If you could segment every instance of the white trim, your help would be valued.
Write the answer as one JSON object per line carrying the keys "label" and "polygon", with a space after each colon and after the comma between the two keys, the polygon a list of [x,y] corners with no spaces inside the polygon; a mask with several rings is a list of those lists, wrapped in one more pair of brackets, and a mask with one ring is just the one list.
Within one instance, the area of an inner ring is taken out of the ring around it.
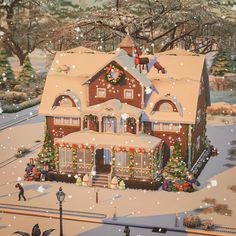
{"label": "white trim", "polygon": [[[106,96],[106,92],[106,88],[97,88],[96,97],[99,98],[105,98]],[[99,90],[103,90],[103,91],[105,94],[104,96],[99,96]]]}
{"label": "white trim", "polygon": [[[124,99],[133,99],[134,95],[134,90],[132,89],[124,89]],[[131,92],[131,97],[127,97],[126,94],[126,92]]]}

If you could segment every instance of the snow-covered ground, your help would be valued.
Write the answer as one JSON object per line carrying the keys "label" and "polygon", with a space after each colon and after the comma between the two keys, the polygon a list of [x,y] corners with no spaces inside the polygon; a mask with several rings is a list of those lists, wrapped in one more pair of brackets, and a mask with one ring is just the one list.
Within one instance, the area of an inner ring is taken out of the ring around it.
{"label": "snow-covered ground", "polygon": [[[216,199],[218,203],[227,204],[233,212],[232,216],[223,216],[215,213],[211,214],[201,214],[200,216],[205,219],[213,219],[216,224],[227,226],[236,227],[236,207],[235,200],[236,194],[227,188],[232,185],[236,185],[235,176],[236,172],[235,159],[228,159],[228,150],[233,147],[231,141],[236,140],[236,126],[208,126],[207,131],[209,137],[220,152],[220,156],[212,157],[199,178],[201,185],[200,190],[194,193],[172,193],[161,191],[125,190],[125,191],[105,189],[100,189],[99,196],[99,204],[95,204],[95,194],[93,188],[79,187],[73,184],[58,183],[50,182],[41,183],[35,182],[23,182],[25,188],[28,201],[24,202],[17,202],[17,191],[14,186],[16,182],[22,178],[28,158],[36,155],[36,153],[31,153],[26,157],[0,169],[0,202],[24,205],[58,208],[56,197],[55,195],[61,185],[66,194],[66,199],[63,205],[64,209],[101,213],[106,214],[108,218],[112,217],[114,211],[114,207],[117,207],[118,222],[130,222],[146,224],[156,226],[165,226],[174,227],[175,217],[175,213],[179,213],[182,219],[184,214],[205,206],[202,200],[207,197]],[[0,132],[0,162],[12,156],[20,145],[32,146],[36,140],[43,140],[43,123],[38,118],[34,118],[24,123]],[[52,235],[58,235],[59,229],[59,223],[57,220],[0,214],[0,234],[5,236],[10,235],[17,230],[27,231],[30,232],[32,227],[35,223],[39,223],[42,229],[55,228],[56,230]],[[87,223],[83,223],[64,221],[64,226],[65,236],[75,236],[79,235],[86,236],[94,235],[99,236],[110,235],[114,236],[123,235],[123,227],[118,227],[104,226]],[[149,230],[131,229],[131,235],[153,236],[158,235]],[[41,185],[45,189],[42,193],[37,190]],[[215,180],[216,186],[210,184],[210,180]],[[168,233],[165,235],[176,235],[179,233]]]}

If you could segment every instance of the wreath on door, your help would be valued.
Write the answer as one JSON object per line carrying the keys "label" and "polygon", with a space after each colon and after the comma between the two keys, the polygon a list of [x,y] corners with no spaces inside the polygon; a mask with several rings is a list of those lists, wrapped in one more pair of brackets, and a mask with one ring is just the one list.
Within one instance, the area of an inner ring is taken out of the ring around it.
{"label": "wreath on door", "polygon": [[108,82],[114,85],[118,84],[119,83],[121,79],[125,78],[125,74],[123,68],[117,65],[112,64],[110,65],[109,66],[105,68],[105,76]]}

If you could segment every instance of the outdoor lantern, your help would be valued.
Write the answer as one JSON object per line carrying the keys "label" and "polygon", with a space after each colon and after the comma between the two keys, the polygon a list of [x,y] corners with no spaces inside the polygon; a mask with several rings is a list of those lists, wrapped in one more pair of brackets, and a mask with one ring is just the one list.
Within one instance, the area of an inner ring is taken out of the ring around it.
{"label": "outdoor lantern", "polygon": [[57,198],[59,202],[63,202],[65,198],[65,194],[62,190],[62,187],[60,187],[58,192],[56,194]]}

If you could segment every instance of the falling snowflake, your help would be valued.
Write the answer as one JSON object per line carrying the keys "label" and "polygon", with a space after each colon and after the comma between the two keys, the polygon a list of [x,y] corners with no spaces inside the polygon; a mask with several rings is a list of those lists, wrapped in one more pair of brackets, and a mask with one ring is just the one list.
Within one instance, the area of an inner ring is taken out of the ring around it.
{"label": "falling snowflake", "polygon": [[23,178],[19,177],[17,178],[17,182],[19,182],[23,180],[21,179]]}
{"label": "falling snowflake", "polygon": [[147,87],[145,90],[145,93],[148,94],[152,93],[152,88],[151,87]]}
{"label": "falling snowflake", "polygon": [[45,190],[45,188],[43,186],[39,186],[37,190],[39,193],[43,193]]}
{"label": "falling snowflake", "polygon": [[81,31],[80,27],[76,27],[75,30],[77,32],[81,32]]}
{"label": "falling snowflake", "polygon": [[212,187],[216,187],[218,183],[217,184],[217,180],[211,180],[210,182]]}
{"label": "falling snowflake", "polygon": [[130,116],[126,113],[123,113],[121,116],[123,120],[125,120]]}
{"label": "falling snowflake", "polygon": [[5,33],[2,31],[0,31],[0,36],[3,36]]}

